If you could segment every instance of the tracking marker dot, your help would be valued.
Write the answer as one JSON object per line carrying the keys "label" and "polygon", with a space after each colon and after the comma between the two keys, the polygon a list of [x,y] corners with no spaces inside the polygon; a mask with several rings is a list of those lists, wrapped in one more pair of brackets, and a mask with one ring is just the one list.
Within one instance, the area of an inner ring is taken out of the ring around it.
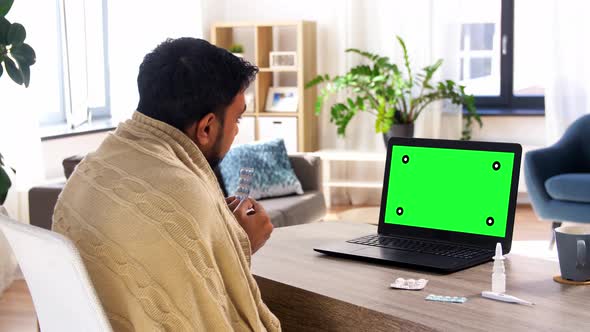
{"label": "tracking marker dot", "polygon": [[494,222],[494,218],[492,217],[488,217],[486,220],[486,224],[489,226],[493,226]]}
{"label": "tracking marker dot", "polygon": [[402,207],[398,207],[396,210],[396,214],[399,216],[401,216],[402,215],[404,211]]}
{"label": "tracking marker dot", "polygon": [[409,157],[408,155],[404,155],[402,158],[402,162],[405,164],[407,164],[409,161]]}
{"label": "tracking marker dot", "polygon": [[492,166],[492,168],[496,171],[498,171],[499,170],[501,166],[500,162],[496,161],[495,161]]}

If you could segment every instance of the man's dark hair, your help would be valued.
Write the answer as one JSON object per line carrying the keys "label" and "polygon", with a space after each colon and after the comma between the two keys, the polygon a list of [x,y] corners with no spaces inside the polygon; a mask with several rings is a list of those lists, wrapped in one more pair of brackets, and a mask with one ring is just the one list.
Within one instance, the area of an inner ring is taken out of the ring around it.
{"label": "man's dark hair", "polygon": [[155,48],[152,52],[146,55],[140,67],[137,81],[140,98],[137,111],[152,118],[166,123],[182,131],[209,113],[214,113],[223,121],[226,108],[230,105],[237,94],[247,88],[254,79],[258,71],[257,67],[221,48],[215,46],[204,40],[192,38],[167,39]]}

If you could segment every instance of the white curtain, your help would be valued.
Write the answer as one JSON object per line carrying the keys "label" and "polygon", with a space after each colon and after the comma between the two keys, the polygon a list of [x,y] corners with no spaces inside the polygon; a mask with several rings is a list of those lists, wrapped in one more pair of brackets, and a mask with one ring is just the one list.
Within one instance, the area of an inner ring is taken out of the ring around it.
{"label": "white curtain", "polygon": [[590,65],[588,61],[590,57],[590,45],[585,39],[590,33],[590,21],[587,16],[590,11],[590,2],[578,0],[553,0],[553,16],[550,20],[552,36],[548,36],[547,41],[551,46],[550,61],[548,71],[548,79],[546,83],[545,102],[545,115],[547,138],[547,144],[552,144],[560,138],[571,123],[581,116],[590,112]]}

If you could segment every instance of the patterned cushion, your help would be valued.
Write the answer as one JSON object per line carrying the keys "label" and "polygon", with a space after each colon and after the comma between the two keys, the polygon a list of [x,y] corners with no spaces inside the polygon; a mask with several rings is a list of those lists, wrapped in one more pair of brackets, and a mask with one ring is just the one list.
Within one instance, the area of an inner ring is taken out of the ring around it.
{"label": "patterned cushion", "polygon": [[272,197],[285,196],[291,194],[303,194],[302,186],[295,174],[290,163],[284,143],[283,139],[275,139],[270,141],[250,143],[237,146],[233,148],[228,152],[219,166],[220,171],[226,191],[229,195],[233,195],[238,187],[239,173],[240,168],[245,167],[249,167],[254,168],[255,172],[250,192],[250,197],[257,199]]}

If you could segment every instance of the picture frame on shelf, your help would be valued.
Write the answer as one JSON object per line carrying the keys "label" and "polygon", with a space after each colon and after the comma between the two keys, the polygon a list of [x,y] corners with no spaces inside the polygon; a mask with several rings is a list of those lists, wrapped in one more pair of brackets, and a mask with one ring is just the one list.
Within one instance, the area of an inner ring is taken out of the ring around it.
{"label": "picture frame on shelf", "polygon": [[273,69],[297,69],[297,52],[287,51],[271,51],[269,54],[269,67]]}
{"label": "picture frame on shelf", "polygon": [[270,112],[297,112],[298,104],[299,100],[298,95],[298,91],[297,87],[269,87],[267,96],[266,103],[265,111]]}

